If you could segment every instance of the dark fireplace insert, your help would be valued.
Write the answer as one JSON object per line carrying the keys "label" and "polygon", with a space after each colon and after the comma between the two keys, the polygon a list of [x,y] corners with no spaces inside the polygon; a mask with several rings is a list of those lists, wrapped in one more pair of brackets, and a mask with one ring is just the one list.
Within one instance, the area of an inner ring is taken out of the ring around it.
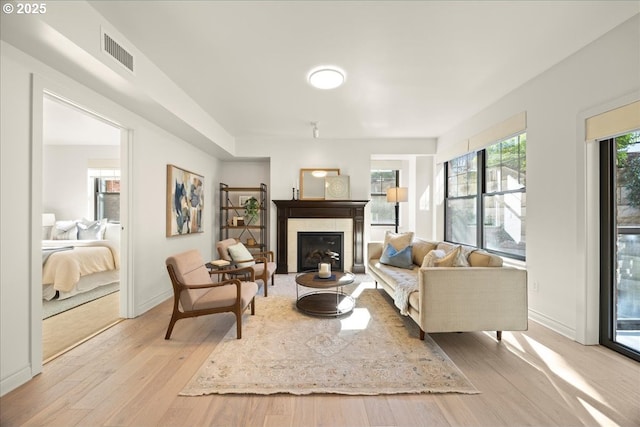
{"label": "dark fireplace insert", "polygon": [[318,269],[318,263],[330,263],[332,271],[343,271],[343,232],[298,232],[297,269],[298,272]]}

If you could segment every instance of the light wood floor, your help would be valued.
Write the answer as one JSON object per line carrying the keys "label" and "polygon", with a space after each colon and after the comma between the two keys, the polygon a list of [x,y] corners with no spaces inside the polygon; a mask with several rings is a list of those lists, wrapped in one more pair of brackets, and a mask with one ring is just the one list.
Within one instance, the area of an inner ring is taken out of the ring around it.
{"label": "light wood floor", "polygon": [[119,313],[119,292],[115,292],[108,295],[81,305],[43,320],[43,359],[45,363],[65,351],[89,339],[120,320]]}
{"label": "light wood floor", "polygon": [[501,344],[496,341],[493,333],[431,334],[434,339],[482,393],[478,395],[441,394],[435,395],[345,396],[329,395],[222,396],[178,397],[179,392],[234,323],[233,315],[225,314],[182,320],[177,323],[170,342],[163,339],[171,312],[171,303],[167,301],[137,319],[125,320],[46,365],[43,374],[0,399],[0,426],[155,426],[529,426],[640,426],[640,364],[600,346],[581,346],[531,321],[527,333],[504,332]]}

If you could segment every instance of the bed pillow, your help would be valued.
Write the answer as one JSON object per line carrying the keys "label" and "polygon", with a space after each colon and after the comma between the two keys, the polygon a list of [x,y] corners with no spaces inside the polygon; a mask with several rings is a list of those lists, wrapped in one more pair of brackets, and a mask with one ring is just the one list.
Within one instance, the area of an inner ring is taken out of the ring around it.
{"label": "bed pillow", "polygon": [[[238,244],[232,245],[227,248],[232,260],[236,263],[237,267],[240,268],[251,266],[255,264],[255,261],[253,261],[253,256],[247,248],[240,242],[236,243]],[[240,261],[245,261],[247,262],[238,262]],[[247,260],[252,260],[248,262]]]}
{"label": "bed pillow", "polygon": [[380,259],[380,263],[397,267],[407,269],[412,269],[414,266],[412,258],[412,246],[408,246],[400,250],[396,250],[393,245],[389,243],[385,247],[382,255]]}
{"label": "bed pillow", "polygon": [[89,221],[84,219],[77,222],[78,232],[78,240],[102,240],[104,236],[104,231],[106,227],[106,221],[101,220],[93,221]]}
{"label": "bed pillow", "polygon": [[52,230],[51,237],[52,240],[78,240],[78,229],[75,221],[56,221],[55,225]]}

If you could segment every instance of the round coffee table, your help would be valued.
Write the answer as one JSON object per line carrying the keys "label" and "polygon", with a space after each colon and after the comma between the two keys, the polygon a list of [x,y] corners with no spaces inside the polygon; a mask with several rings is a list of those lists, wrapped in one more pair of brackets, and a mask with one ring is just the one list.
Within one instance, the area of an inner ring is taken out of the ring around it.
{"label": "round coffee table", "polygon": [[[299,310],[310,315],[325,317],[336,317],[351,312],[355,306],[355,300],[351,296],[344,293],[343,286],[354,283],[355,279],[355,275],[350,272],[333,272],[331,277],[326,279],[320,278],[317,271],[299,273],[296,277],[296,305]],[[304,292],[304,288],[311,288],[311,291]]]}

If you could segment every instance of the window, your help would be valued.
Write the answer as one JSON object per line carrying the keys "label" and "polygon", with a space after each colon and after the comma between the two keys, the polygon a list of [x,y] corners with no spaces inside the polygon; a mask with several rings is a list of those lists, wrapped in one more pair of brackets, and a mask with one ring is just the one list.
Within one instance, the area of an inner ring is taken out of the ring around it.
{"label": "window", "polygon": [[446,163],[446,185],[445,240],[482,248],[500,254],[519,259],[525,259],[526,179],[526,132],[495,143],[481,151],[466,154]]}
{"label": "window", "polygon": [[477,209],[478,179],[477,168],[478,158],[477,153],[470,153],[447,162],[447,186],[446,217],[446,230],[445,235],[448,240],[473,246],[477,246]]}
{"label": "window", "polygon": [[381,226],[395,226],[395,215],[394,204],[386,202],[386,193],[387,189],[399,186],[399,170],[371,170],[371,224]]}
{"label": "window", "polygon": [[525,184],[526,178],[526,134],[521,134],[490,146],[485,151],[485,190],[483,194],[483,220],[482,235],[485,249],[514,256],[521,258],[525,258],[525,223],[526,201]]}
{"label": "window", "polygon": [[88,173],[89,179],[89,190],[92,195],[91,201],[94,219],[99,219],[106,218],[111,222],[119,222],[120,218],[120,173],[119,169],[89,169]]}

